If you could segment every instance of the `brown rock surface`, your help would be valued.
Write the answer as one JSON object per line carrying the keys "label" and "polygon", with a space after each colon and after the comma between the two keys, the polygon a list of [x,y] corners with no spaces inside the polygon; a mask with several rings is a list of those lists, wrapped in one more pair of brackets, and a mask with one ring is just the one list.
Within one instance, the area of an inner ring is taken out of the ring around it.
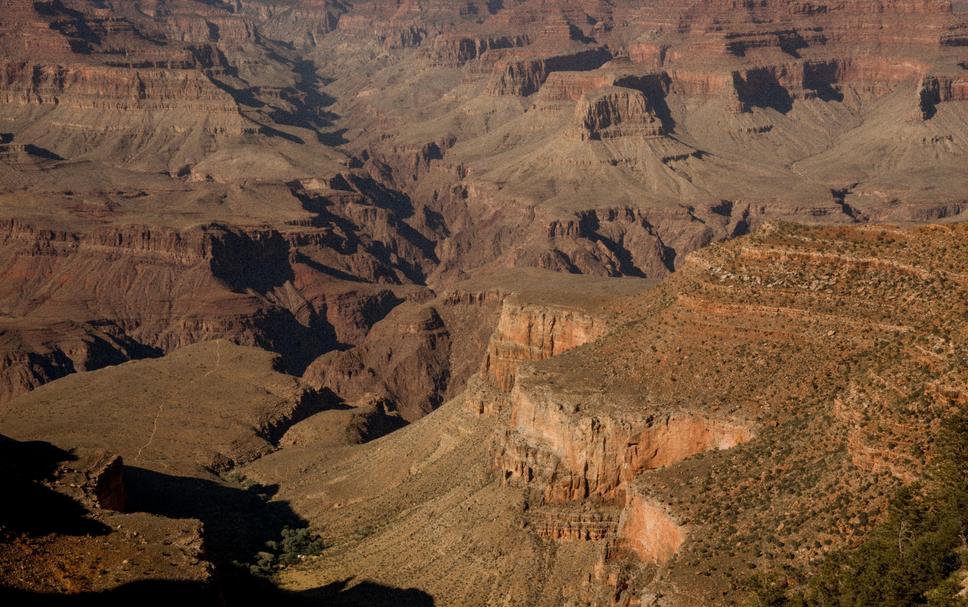
{"label": "brown rock surface", "polygon": [[58,594],[73,595],[76,600],[151,579],[157,581],[159,598],[176,593],[163,590],[166,582],[190,585],[192,590],[180,592],[184,599],[206,602],[214,597],[211,566],[204,558],[201,524],[196,520],[177,520],[146,513],[124,513],[125,491],[122,458],[99,450],[75,449],[68,452],[43,442],[19,442],[0,435],[0,450],[3,456],[0,471],[8,497],[0,511],[0,578],[4,579],[0,596],[12,604],[40,604]]}
{"label": "brown rock surface", "polygon": [[[160,359],[129,362],[119,366],[73,375],[9,401],[0,416],[5,431],[17,439],[42,439],[89,448],[104,448],[120,454],[131,465],[144,465],[191,474],[222,471],[271,451],[288,426],[328,406],[323,398],[294,378],[277,372],[278,357],[262,350],[237,346],[221,340],[188,346]],[[114,395],[108,403],[104,402],[104,394]]]}
{"label": "brown rock surface", "polygon": [[[681,272],[644,294],[602,302],[626,318],[603,337],[546,360],[525,365],[517,375],[510,410],[480,417],[471,391],[408,427],[319,463],[308,448],[278,451],[245,467],[253,478],[282,485],[281,493],[308,519],[331,530],[336,545],[331,552],[284,573],[283,584],[300,590],[346,576],[365,576],[390,585],[418,584],[442,604],[489,604],[499,597],[515,604],[629,604],[639,596],[663,596],[666,605],[727,604],[742,597],[741,582],[751,562],[765,572],[785,561],[801,566],[867,533],[894,487],[921,476],[938,422],[963,397],[966,385],[960,336],[964,335],[963,223],[930,227],[807,228],[774,224],[748,238],[691,255]],[[924,423],[905,422],[912,406]],[[372,479],[362,489],[353,478]]]}
{"label": "brown rock surface", "polygon": [[500,319],[489,343],[482,370],[501,390],[508,391],[514,386],[516,373],[521,363],[547,359],[600,337],[605,334],[607,326],[606,320],[580,310],[555,308],[547,305],[521,305],[507,299],[502,307]]}
{"label": "brown rock surface", "polygon": [[[964,184],[965,132],[963,6],[944,1],[819,3],[772,2],[736,9],[730,2],[568,3],[531,0],[519,3],[267,2],[210,3],[193,0],[16,2],[0,11],[0,203],[4,259],[2,400],[62,375],[213,338],[224,338],[281,352],[295,371],[336,347],[361,345],[370,326],[413,291],[368,286],[420,284],[441,291],[479,272],[526,266],[573,273],[660,278],[680,266],[686,252],[741,234],[770,218],[826,223],[883,220],[929,220],[962,213]],[[204,291],[214,294],[187,305],[184,297]]]}
{"label": "brown rock surface", "polygon": [[[124,456],[124,495],[152,545],[179,536],[189,557],[205,547],[222,575],[307,519],[334,545],[280,574],[292,593],[261,585],[271,598],[348,604],[686,605],[738,601],[742,564],[809,566],[829,550],[861,538],[895,486],[918,478],[942,412],[964,402],[964,229],[948,222],[964,213],[968,150],[968,8],[963,0],[647,0],[470,0],[7,0],[0,5],[0,416],[2,432]],[[150,575],[145,567],[102,580],[91,560],[61,560],[101,540],[55,533],[0,556],[5,567],[33,549],[39,574],[16,592],[70,592],[95,603]],[[121,504],[115,464],[105,458],[87,478],[106,504]],[[224,583],[225,603],[249,600],[250,585]],[[208,584],[186,563],[191,591]],[[131,559],[132,534],[116,550]]]}

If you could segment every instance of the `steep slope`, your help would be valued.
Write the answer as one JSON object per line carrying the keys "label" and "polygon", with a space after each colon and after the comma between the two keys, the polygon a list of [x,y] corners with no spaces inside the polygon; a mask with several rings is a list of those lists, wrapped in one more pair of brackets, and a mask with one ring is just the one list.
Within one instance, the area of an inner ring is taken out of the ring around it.
{"label": "steep slope", "polygon": [[[373,323],[426,286],[438,294],[479,274],[494,276],[511,267],[596,275],[661,278],[680,268],[688,251],[737,236],[772,218],[817,223],[929,221],[960,214],[965,207],[966,15],[961,4],[944,1],[815,3],[772,1],[735,8],[731,2],[423,2],[155,1],[15,0],[0,7],[0,217],[3,221],[4,292],[0,294],[2,400],[67,373],[162,353],[200,339],[225,338],[283,353],[288,369],[299,372],[321,356],[361,344]],[[336,366],[375,369],[376,379],[347,392],[422,392],[408,417],[414,418],[456,393],[437,371],[428,371],[419,386],[394,388],[393,372],[364,359],[382,349],[371,345],[369,354]],[[152,260],[131,264],[131,239],[142,242]],[[178,248],[178,264],[154,263]]]}
{"label": "steep slope", "polygon": [[[607,0],[234,0],[9,0],[0,5],[0,415],[5,433],[123,454],[137,510],[202,520],[221,575],[306,518],[336,544],[331,552],[280,575],[296,594],[264,589],[277,600],[467,604],[703,604],[736,601],[748,572],[783,569],[791,581],[831,550],[864,536],[896,486],[920,478],[940,418],[964,401],[964,229],[948,222],[965,211],[968,93],[968,8],[962,0]],[[244,472],[267,486],[215,474],[253,459]],[[231,370],[220,367],[222,347],[233,353]],[[176,422],[152,431],[167,411]],[[115,588],[85,582],[84,593]]]}
{"label": "steep slope", "polygon": [[[964,223],[921,228],[804,228],[781,223],[751,237],[690,256],[681,272],[642,296],[613,300],[629,323],[615,327],[601,339],[518,369],[509,400],[480,385],[409,427],[323,462],[313,457],[311,445],[282,450],[245,467],[246,476],[281,485],[280,495],[316,526],[327,530],[335,546],[326,554],[283,572],[284,585],[301,589],[353,575],[391,585],[416,584],[442,604],[649,604],[672,605],[735,604],[744,598],[744,582],[755,572],[783,571],[789,577],[810,570],[826,553],[866,536],[895,489],[922,476],[939,422],[966,399]],[[490,399],[496,406],[482,413],[476,398]]]}

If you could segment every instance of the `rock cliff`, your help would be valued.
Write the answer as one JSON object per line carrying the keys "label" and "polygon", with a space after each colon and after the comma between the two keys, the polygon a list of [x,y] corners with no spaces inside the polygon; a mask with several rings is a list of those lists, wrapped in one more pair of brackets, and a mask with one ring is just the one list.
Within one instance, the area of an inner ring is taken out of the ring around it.
{"label": "rock cliff", "polygon": [[[963,0],[580,0],[469,0],[7,0],[0,8],[0,417],[31,438],[55,437],[123,456],[126,509],[167,508],[150,544],[177,541],[193,559],[201,540],[219,564],[248,562],[286,527],[309,522],[333,536],[328,552],[282,571],[283,595],[339,604],[381,599],[446,604],[685,605],[739,601],[745,568],[810,567],[827,552],[863,538],[896,485],[919,479],[942,413],[963,404],[964,232],[953,220],[964,213],[968,148],[968,19]],[[80,483],[118,506],[117,465],[105,458]],[[186,576],[210,590],[195,562]],[[110,591],[85,577],[81,592]],[[0,566],[18,563],[15,552],[0,554]],[[35,591],[56,589],[39,573]],[[29,561],[42,568],[54,548]]]}
{"label": "rock cliff", "polygon": [[608,327],[608,320],[580,309],[557,308],[544,305],[523,305],[508,299],[503,304],[499,320],[489,342],[481,371],[502,390],[509,392],[514,385],[519,365],[526,362],[545,360],[604,335]]}
{"label": "rock cliff", "polygon": [[[585,309],[614,319],[601,337],[542,360],[519,361],[510,396],[481,383],[421,421],[328,461],[310,461],[305,450],[275,453],[246,468],[263,482],[278,482],[297,509],[342,539],[333,553],[284,574],[288,587],[304,588],[346,575],[377,575],[393,583],[416,583],[446,604],[485,604],[510,595],[517,604],[561,604],[562,597],[595,605],[629,605],[643,597],[658,597],[667,605],[724,604],[742,600],[751,563],[764,572],[802,566],[867,534],[894,487],[925,475],[923,453],[930,453],[938,421],[964,399],[963,350],[956,341],[965,304],[960,224],[901,229],[887,226],[806,228],[787,224],[768,224],[744,240],[715,246],[688,257],[681,270],[650,291],[612,295]],[[312,480],[287,481],[295,461],[310,468]],[[448,571],[441,580],[440,556],[431,546],[448,546]],[[359,494],[350,479],[355,473],[375,480]],[[481,401],[506,403],[480,416]],[[480,571],[480,554],[488,554],[491,570]],[[913,407],[925,424],[909,424]],[[505,303],[501,316],[523,306]],[[512,336],[499,328],[494,339]],[[401,566],[401,545],[409,557]]]}

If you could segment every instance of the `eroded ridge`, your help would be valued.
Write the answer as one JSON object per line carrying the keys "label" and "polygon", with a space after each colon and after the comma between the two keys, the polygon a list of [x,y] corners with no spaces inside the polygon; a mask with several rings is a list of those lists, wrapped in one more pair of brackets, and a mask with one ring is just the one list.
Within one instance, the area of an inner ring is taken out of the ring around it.
{"label": "eroded ridge", "polygon": [[742,243],[712,248],[687,260],[681,272],[644,297],[615,304],[634,322],[616,325],[604,337],[550,359],[520,365],[511,394],[507,426],[497,442],[496,465],[503,482],[527,489],[534,528],[540,537],[562,541],[604,542],[613,556],[625,551],[639,561],[672,571],[671,587],[687,584],[738,589],[743,559],[769,568],[779,555],[803,564],[844,541],[838,534],[859,537],[869,528],[871,503],[881,508],[893,487],[922,477],[932,438],[931,426],[965,398],[964,355],[958,336],[964,334],[965,286],[961,246],[964,224],[902,229],[892,227],[808,228],[773,223]]}
{"label": "eroded ridge", "polygon": [[[253,482],[280,488],[276,496],[332,541],[330,549],[280,573],[280,583],[290,591],[310,590],[354,576],[398,587],[418,587],[446,605],[486,605],[510,597],[513,605],[561,605],[563,597],[598,606],[628,605],[660,594],[668,605],[722,604],[741,600],[749,572],[802,568],[868,534],[896,487],[922,477],[940,420],[965,402],[965,225],[955,224],[921,227],[802,227],[778,222],[742,240],[712,247],[687,259],[681,271],[654,288],[599,298],[591,305],[566,301],[569,289],[546,296],[556,309],[582,310],[608,322],[602,336],[549,357],[528,354],[515,362],[511,393],[503,392],[485,372],[468,382],[464,392],[421,419],[375,440],[376,424],[390,409],[386,397],[365,397],[354,407],[317,412],[287,428],[277,447],[237,470]],[[530,310],[520,325],[532,323],[536,302],[518,286],[517,303],[504,307],[510,296],[455,291],[445,300],[486,303],[496,328],[507,309]],[[427,315],[391,317],[393,327],[422,333],[437,325]],[[515,333],[495,331],[503,341]]]}

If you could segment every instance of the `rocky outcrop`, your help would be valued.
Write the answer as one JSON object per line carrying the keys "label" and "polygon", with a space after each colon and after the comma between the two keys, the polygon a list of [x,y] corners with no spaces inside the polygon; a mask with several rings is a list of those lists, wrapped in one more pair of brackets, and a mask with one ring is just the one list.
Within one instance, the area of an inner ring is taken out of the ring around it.
{"label": "rocky outcrop", "polygon": [[215,224],[183,231],[142,226],[101,227],[88,231],[57,231],[18,221],[6,221],[0,234],[0,253],[6,268],[0,298],[4,330],[2,362],[5,380],[0,391],[5,399],[64,375],[167,352],[199,341],[226,338],[241,344],[264,346],[283,355],[287,368],[299,370],[336,344],[359,344],[370,327],[402,300],[391,289],[339,283],[304,257],[302,251],[313,248],[321,229],[292,230],[238,229]]}
{"label": "rocky outcrop", "polygon": [[601,66],[611,58],[611,54],[605,49],[594,49],[573,54],[531,59],[511,59],[500,62],[495,66],[495,72],[488,90],[492,95],[506,95],[529,96],[539,91],[550,73],[558,71],[582,71],[593,70]]}
{"label": "rocky outcrop", "polygon": [[748,69],[732,72],[732,83],[739,111],[748,112],[755,108],[771,108],[784,113],[790,110],[794,101],[800,99],[843,100],[843,90],[849,88],[867,96],[876,97],[895,89],[904,82],[914,82],[927,66],[908,61],[862,57],[852,57],[845,59],[815,60]]}
{"label": "rocky outcrop", "polygon": [[660,565],[667,563],[677,552],[687,537],[687,529],[676,522],[666,509],[641,495],[631,495],[628,504],[622,513],[618,528],[619,543],[631,550],[642,562]]}
{"label": "rocky outcrop", "polygon": [[440,405],[447,388],[452,342],[450,335],[438,311],[430,306],[412,307],[405,305],[397,308],[371,330],[363,344],[351,350],[331,352],[318,359],[306,370],[305,377],[314,386],[330,390],[344,401],[352,402],[370,393],[390,400],[406,421],[414,421]]}
{"label": "rocky outcrop", "polygon": [[434,39],[432,54],[434,63],[443,67],[459,67],[471,61],[479,59],[488,51],[500,49],[508,49],[525,46],[530,43],[527,35],[502,35],[478,37],[467,37],[455,34],[445,34]]}
{"label": "rocky outcrop", "polygon": [[410,260],[428,254],[422,234],[401,225],[400,209],[386,209],[372,203],[385,192],[369,190],[373,183],[351,177],[336,184],[346,190],[298,190],[303,204],[320,218],[305,225],[236,228],[214,222],[186,229],[89,221],[67,230],[55,222],[10,219],[0,222],[0,253],[5,265],[3,286],[0,290],[0,324],[4,331],[0,345],[4,381],[0,385],[3,400],[73,372],[91,370],[137,358],[155,356],[199,341],[226,338],[240,344],[261,346],[282,354],[286,369],[298,372],[321,354],[335,348],[360,344],[370,328],[417,288],[394,288],[371,283],[421,281],[421,268]]}
{"label": "rocky outcrop", "polygon": [[[498,457],[498,463],[507,481],[533,483],[543,491],[544,499],[550,502],[580,501],[591,498],[622,502],[628,494],[628,483],[643,471],[665,467],[707,450],[728,449],[752,438],[752,431],[744,424],[684,414],[670,413],[660,417],[641,410],[590,416],[583,415],[583,397],[575,393],[558,393],[535,376],[516,382],[511,398],[511,429]],[[588,395],[594,400],[602,397]]]}
{"label": "rocky outcrop", "polygon": [[934,116],[937,111],[937,105],[953,101],[968,101],[968,75],[959,75],[950,76],[926,75],[922,78],[918,91],[918,105],[921,118],[926,120]]}
{"label": "rocky outcrop", "polygon": [[291,2],[280,0],[267,2],[248,0],[241,0],[238,4],[243,14],[255,20],[260,34],[273,39],[285,41],[301,47],[314,47],[321,36],[336,29],[340,24],[340,18],[345,11],[340,4],[329,2],[304,2],[294,6]]}
{"label": "rocky outcrop", "polygon": [[[198,70],[130,70],[106,67],[33,64],[6,60],[0,64],[0,103],[14,104],[65,105],[78,109],[161,111],[174,109],[237,116],[238,110],[231,97],[217,87]],[[235,123],[239,134],[243,127],[241,119],[236,118]]]}
{"label": "rocky outcrop", "polygon": [[[124,467],[119,457],[100,449],[76,448],[66,450],[46,442],[17,441],[0,435],[0,477],[11,502],[0,506],[3,515],[5,538],[0,550],[0,575],[4,579],[4,597],[16,603],[48,602],[54,594],[67,594],[77,597],[111,592],[118,584],[131,586],[148,579],[168,581],[184,585],[178,597],[203,605],[211,595],[212,564],[206,560],[201,521],[171,518],[143,512],[124,513],[125,499]],[[155,597],[169,595],[164,590],[153,593]]]}
{"label": "rocky outcrop", "polygon": [[562,542],[590,542],[614,539],[617,533],[619,522],[616,515],[611,511],[595,510],[584,511],[579,509],[549,506],[527,512],[528,527],[541,539]]}
{"label": "rocky outcrop", "polygon": [[644,94],[638,91],[621,87],[608,87],[584,96],[579,103],[576,110],[576,118],[578,122],[578,132],[581,140],[592,139],[608,139],[632,135],[639,135],[647,137],[662,136],[664,132],[662,121],[658,118],[648,102]]}
{"label": "rocky outcrop", "polygon": [[91,370],[155,354],[154,350],[125,335],[118,327],[103,323],[60,321],[22,321],[7,319],[0,322],[0,404],[46,383],[76,372]]}
{"label": "rocky outcrop", "polygon": [[512,298],[503,303],[500,319],[489,342],[481,370],[497,386],[508,393],[512,390],[520,365],[527,362],[545,360],[600,337],[610,328],[606,319],[580,310],[541,305],[516,303]]}
{"label": "rocky outcrop", "polygon": [[350,406],[338,407],[317,413],[289,427],[279,442],[280,447],[305,447],[316,449],[361,444],[379,438],[404,426],[406,423],[396,410],[396,404],[387,398],[368,394]]}
{"label": "rocky outcrop", "polygon": [[124,511],[127,502],[123,476],[124,465],[121,456],[105,454],[97,458],[87,474],[89,491],[100,508],[117,511]]}
{"label": "rocky outcrop", "polygon": [[309,366],[304,376],[313,386],[330,391],[348,403],[357,403],[362,399],[381,402],[388,411],[410,423],[439,407],[442,403],[463,391],[469,379],[480,367],[488,337],[493,333],[504,294],[496,291],[470,291],[458,288],[443,293],[430,300],[431,294],[400,304],[371,328],[366,336],[356,347],[323,355]]}
{"label": "rocky outcrop", "polygon": [[[578,212],[574,219],[552,221],[548,227],[548,235],[556,251],[565,258],[565,264],[553,257],[546,257],[538,263],[539,267],[580,273],[657,278],[665,275],[674,269],[678,253],[656,228],[657,220],[634,208],[603,208]],[[694,238],[712,238],[708,225],[701,228],[705,234],[686,235],[678,249],[688,251],[696,246],[688,241]],[[650,128],[659,129],[654,122]],[[612,134],[622,131],[615,129]]]}
{"label": "rocky outcrop", "polygon": [[598,90],[614,85],[616,79],[614,74],[597,70],[591,71],[562,71],[549,73],[539,92],[534,97],[536,107],[543,109],[549,108],[554,109],[565,107],[566,103],[576,103],[586,96],[594,96]]}

